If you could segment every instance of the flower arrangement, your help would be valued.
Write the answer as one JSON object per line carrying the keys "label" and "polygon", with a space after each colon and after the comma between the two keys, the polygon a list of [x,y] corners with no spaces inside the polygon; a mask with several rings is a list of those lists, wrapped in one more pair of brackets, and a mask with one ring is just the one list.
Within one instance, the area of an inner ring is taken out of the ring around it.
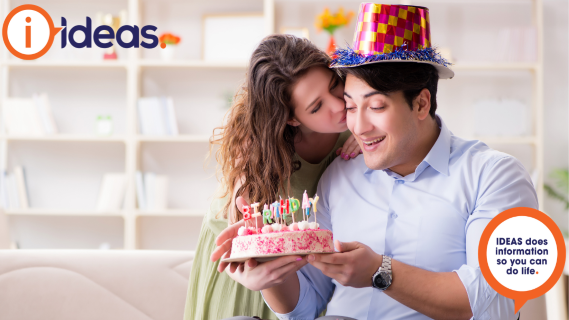
{"label": "flower arrangement", "polygon": [[332,55],[336,48],[336,44],[335,40],[333,36],[335,30],[339,28],[349,24],[354,14],[353,10],[346,13],[341,6],[336,13],[332,14],[328,8],[324,9],[323,13],[322,13],[316,17],[315,26],[318,32],[325,30],[330,34],[330,38],[327,50],[328,53]]}
{"label": "flower arrangement", "polygon": [[315,25],[319,33],[324,29],[332,36],[335,30],[339,28],[348,24],[354,15],[354,11],[350,11],[346,14],[341,6],[336,14],[332,14],[328,8],[325,8],[323,13],[317,16]]}
{"label": "flower arrangement", "polygon": [[159,37],[159,41],[160,43],[164,43],[167,45],[176,45],[180,42],[181,38],[171,33],[164,33]]}
{"label": "flower arrangement", "polygon": [[163,33],[159,38],[160,46],[162,49],[160,52],[161,55],[163,60],[172,60],[174,57],[177,46],[181,39],[180,37],[175,35],[171,33]]}

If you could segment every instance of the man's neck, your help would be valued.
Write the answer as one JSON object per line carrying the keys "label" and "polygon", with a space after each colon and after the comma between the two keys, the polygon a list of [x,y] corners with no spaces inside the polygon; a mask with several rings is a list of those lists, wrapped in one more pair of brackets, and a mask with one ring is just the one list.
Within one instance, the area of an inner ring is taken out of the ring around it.
{"label": "man's neck", "polygon": [[430,151],[436,142],[439,136],[441,130],[436,120],[431,118],[432,120],[427,124],[423,134],[419,134],[419,140],[417,144],[411,149],[415,151],[409,155],[409,159],[405,163],[391,167],[390,170],[402,176],[405,176],[414,172],[419,164],[421,163]]}

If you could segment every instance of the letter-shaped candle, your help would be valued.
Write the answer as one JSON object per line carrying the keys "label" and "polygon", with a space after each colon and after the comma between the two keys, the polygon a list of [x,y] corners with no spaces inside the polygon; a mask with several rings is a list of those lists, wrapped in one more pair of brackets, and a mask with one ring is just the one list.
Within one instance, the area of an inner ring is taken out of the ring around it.
{"label": "letter-shaped candle", "polygon": [[316,193],[314,198],[310,198],[310,202],[313,204],[313,208],[315,213],[315,222],[317,222],[316,214],[317,210],[317,203],[319,199],[319,197]]}
{"label": "letter-shaped candle", "polygon": [[307,217],[309,213],[310,204],[309,201],[306,191],[306,189],[303,195],[302,208],[304,212],[303,213],[303,222],[304,220],[304,215],[305,213]]}
{"label": "letter-shaped candle", "polygon": [[258,212],[258,206],[261,204],[259,203],[253,203],[250,207],[254,209],[254,214],[251,216],[255,218],[255,226],[257,230],[258,228],[258,226],[257,217],[261,216],[261,213]]}
{"label": "letter-shaped candle", "polygon": [[272,204],[274,209],[275,209],[275,218],[277,218],[277,220],[280,216],[280,204],[277,200],[276,202]]}
{"label": "letter-shaped candle", "polygon": [[282,222],[284,225],[286,216],[288,213],[288,209],[289,203],[288,199],[285,200],[281,199],[280,201],[282,213]]}
{"label": "letter-shaped candle", "polygon": [[317,203],[319,199],[319,197],[316,193],[314,199],[310,199],[310,201],[313,205],[314,212],[317,212]]}
{"label": "letter-shaped candle", "polygon": [[250,207],[245,205],[242,208],[243,214],[243,218],[245,221],[245,226],[247,226],[247,221],[251,219]]}
{"label": "letter-shaped candle", "polygon": [[273,222],[271,219],[271,214],[273,213],[269,209],[267,204],[264,205],[263,214],[263,224],[268,224],[266,223],[272,224]]}
{"label": "letter-shaped candle", "polygon": [[254,209],[254,213],[257,214],[258,212],[258,206],[261,204],[259,203],[254,203],[251,205],[251,209],[252,208]]}
{"label": "letter-shaped candle", "polygon": [[271,211],[272,215],[271,216],[273,220],[276,219],[276,201],[274,204],[273,202],[270,206]]}
{"label": "letter-shaped candle", "polygon": [[290,209],[292,216],[293,224],[295,221],[294,215],[296,211],[300,208],[300,203],[298,199],[292,198],[290,200]]}

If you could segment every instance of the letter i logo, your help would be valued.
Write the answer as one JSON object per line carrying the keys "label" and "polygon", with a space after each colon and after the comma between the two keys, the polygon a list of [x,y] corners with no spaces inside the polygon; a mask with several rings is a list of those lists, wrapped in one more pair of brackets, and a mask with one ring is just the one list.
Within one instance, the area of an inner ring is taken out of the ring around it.
{"label": "letter i logo", "polygon": [[[25,43],[26,41],[26,48],[31,48],[31,27],[32,26],[28,25],[26,27],[25,37],[26,35]],[[31,18],[30,17],[26,17],[26,22],[29,23],[31,22]]]}
{"label": "letter i logo", "polygon": [[[35,5],[27,4],[15,8],[7,15],[2,27],[2,37],[7,48],[14,56],[24,60],[33,60],[42,56],[49,50],[53,43],[54,38],[62,28],[60,27],[55,27],[53,21],[47,12],[40,7]],[[32,24],[33,26],[33,40],[32,37]]]}

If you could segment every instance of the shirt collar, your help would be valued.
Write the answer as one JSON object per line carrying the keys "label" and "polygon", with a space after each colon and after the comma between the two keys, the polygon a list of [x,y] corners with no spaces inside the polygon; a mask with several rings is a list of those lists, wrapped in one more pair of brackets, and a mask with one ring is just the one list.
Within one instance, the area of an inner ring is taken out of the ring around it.
{"label": "shirt collar", "polygon": [[[417,166],[413,180],[415,180],[429,165],[438,172],[447,176],[449,175],[449,169],[448,171],[450,155],[451,133],[442,119],[438,114],[435,118],[441,130],[435,143],[423,161]],[[376,171],[365,166],[364,174],[367,174]],[[400,176],[388,169],[383,169],[387,173],[398,177]]]}
{"label": "shirt collar", "polygon": [[442,174],[449,176],[449,169],[448,171],[449,164],[450,152],[451,138],[451,134],[443,121],[440,116],[436,115],[436,119],[439,126],[441,130],[440,131],[439,136],[435,143],[423,161],[427,163],[437,171]]}

